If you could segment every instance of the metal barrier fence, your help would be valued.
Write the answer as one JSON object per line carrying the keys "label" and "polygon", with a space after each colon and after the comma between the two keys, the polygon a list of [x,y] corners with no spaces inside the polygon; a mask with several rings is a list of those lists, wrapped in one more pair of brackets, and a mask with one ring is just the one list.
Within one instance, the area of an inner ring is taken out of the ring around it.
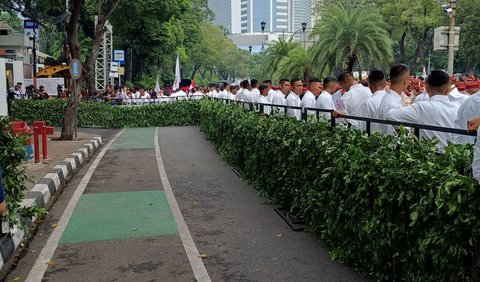
{"label": "metal barrier fence", "polygon": [[264,103],[248,102],[232,100],[221,98],[214,98],[210,97],[209,99],[221,101],[227,104],[238,104],[252,111],[256,110],[261,113],[265,113],[265,107],[271,107],[272,111],[275,108],[282,108],[285,115],[287,114],[287,109],[300,110],[301,112],[301,120],[307,121],[308,117],[308,112],[314,112],[318,120],[320,117],[320,113],[330,113],[330,124],[333,129],[337,125],[337,118],[341,118],[366,122],[366,128],[365,132],[369,135],[371,134],[371,123],[385,124],[395,126],[402,126],[412,128],[414,128],[415,136],[419,139],[420,129],[463,135],[477,137],[477,132],[469,132],[466,130],[454,128],[443,127],[428,125],[412,123],[400,122],[363,117],[337,114],[339,115],[333,116],[333,110],[304,107],[290,106]]}
{"label": "metal barrier fence", "polygon": [[157,104],[166,103],[180,101],[190,101],[190,100],[194,101],[203,99],[203,97],[201,96],[182,96],[178,97],[162,96],[163,97],[153,98],[111,98],[101,102],[111,103],[113,105],[136,105]]}

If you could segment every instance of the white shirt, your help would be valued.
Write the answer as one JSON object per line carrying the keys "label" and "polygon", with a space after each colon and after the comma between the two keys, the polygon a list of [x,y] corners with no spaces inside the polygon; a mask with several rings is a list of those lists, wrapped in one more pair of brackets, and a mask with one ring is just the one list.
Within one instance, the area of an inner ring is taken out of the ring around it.
{"label": "white shirt", "polygon": [[[382,99],[377,112],[375,118],[385,120],[388,112],[393,109],[397,109],[402,108],[402,97],[397,93],[394,90],[388,89],[386,93]],[[395,135],[394,127],[392,125],[382,124],[374,124],[372,132],[382,132],[389,135]]]}
{"label": "white shirt", "polygon": [[425,92],[417,96],[415,97],[417,98],[415,98],[413,103],[417,103],[419,102],[426,101],[430,100],[430,98],[428,94],[428,93]]}
{"label": "white shirt", "polygon": [[[183,90],[179,90],[179,91],[170,95],[170,97],[177,97],[177,99],[178,100],[187,100],[187,95]],[[176,99],[172,99],[175,101]]]}
{"label": "white shirt", "polygon": [[[318,97],[315,104],[315,107],[319,109],[331,110],[335,110],[335,105],[333,101],[332,96],[331,94],[325,91],[322,91]],[[319,116],[326,119],[330,119],[331,115],[330,113],[325,112],[321,112]]]}
{"label": "white shirt", "polygon": [[460,106],[464,103],[469,96],[463,94],[459,92],[457,88],[453,88],[448,94],[448,96],[451,102],[453,102],[459,105]]}
{"label": "white shirt", "polygon": [[[388,112],[386,118],[390,120],[402,122],[415,123],[452,128],[455,128],[455,119],[459,106],[449,100],[448,96],[444,95],[436,95],[431,97],[429,101],[425,101],[421,103],[416,103],[409,106],[398,109],[394,109]],[[448,141],[452,141],[452,134],[442,132],[426,130],[420,130],[420,138],[437,138],[439,141],[437,147],[441,149],[447,145]]]}
{"label": "white shirt", "polygon": [[[371,118],[375,118],[383,98],[386,94],[386,90],[380,90],[373,93],[373,96],[369,98],[360,106],[359,111],[359,116],[364,117]],[[366,129],[366,122],[359,122],[358,121],[360,130],[365,131]],[[374,132],[374,127],[378,127],[378,124],[372,123],[371,124],[371,132]]]}
{"label": "white shirt", "polygon": [[337,110],[341,109],[341,107],[340,100],[342,96],[342,89],[339,90],[332,95],[331,95],[333,103],[334,103],[336,111]]}
{"label": "white shirt", "polygon": [[230,92],[229,93],[228,99],[234,101],[236,100],[236,95]]}
{"label": "white shirt", "polygon": [[255,101],[257,100],[259,96],[261,96],[260,92],[258,88],[254,88],[250,91],[253,95],[253,97]]}
{"label": "white shirt", "polygon": [[477,140],[475,145],[474,158],[472,165],[472,167],[473,177],[479,181],[480,183],[480,127],[477,131]]}
{"label": "white shirt", "polygon": [[[294,106],[299,107],[300,105],[300,100],[299,96],[294,93],[295,92],[290,92],[286,98],[285,101],[285,105],[288,106]],[[287,109],[287,113],[288,115],[296,117],[299,121],[301,118],[301,111],[298,109],[289,109],[291,108]]]}
{"label": "white shirt", "polygon": [[348,115],[355,116],[359,114],[359,109],[362,103],[372,96],[371,90],[368,88],[360,84],[356,84],[351,86],[348,92],[343,95],[340,100],[342,108],[340,110],[346,111]]}
{"label": "white shirt", "polygon": [[[271,97],[271,104],[276,105],[285,105],[285,97],[284,93],[279,90],[274,92]],[[278,107],[274,107],[275,110],[279,112],[283,112],[284,110],[284,108]]]}
{"label": "white shirt", "polygon": [[[458,129],[462,129],[467,130],[467,122],[472,119],[480,116],[480,93],[471,96],[467,98],[463,104],[459,107],[455,122],[455,127]],[[459,135],[453,135],[453,142],[459,144],[473,144],[475,141],[475,137],[471,136]]]}
{"label": "white shirt", "polygon": [[194,93],[193,93],[191,97],[192,100],[201,100],[203,98],[203,94],[199,91],[198,91]]}
{"label": "white shirt", "polygon": [[272,101],[273,97],[273,96],[276,91],[272,89],[271,88],[268,92],[268,98],[270,102]]}
{"label": "white shirt", "polygon": [[[257,97],[257,103],[261,103],[270,104],[269,99],[268,101],[268,96],[259,95],[261,96]],[[269,106],[263,105],[263,113],[267,114],[268,116],[271,112],[271,107]],[[258,105],[258,109],[260,110],[260,105]]]}
{"label": "white shirt", "polygon": [[[302,107],[315,108],[316,101],[316,97],[315,96],[312,92],[308,90],[304,95],[301,100],[300,105]],[[311,110],[307,112],[310,115],[315,115],[315,111],[311,111]]]}
{"label": "white shirt", "polygon": [[243,94],[245,89],[241,88],[237,93],[236,97],[237,101],[243,101]]}

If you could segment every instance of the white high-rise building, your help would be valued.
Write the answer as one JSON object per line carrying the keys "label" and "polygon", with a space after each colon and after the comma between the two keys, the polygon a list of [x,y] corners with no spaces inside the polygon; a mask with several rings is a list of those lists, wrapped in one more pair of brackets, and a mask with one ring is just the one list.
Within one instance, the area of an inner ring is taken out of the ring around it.
{"label": "white high-rise building", "polygon": [[241,4],[240,8],[241,14],[241,33],[252,33],[261,32],[261,22],[266,22],[265,32],[283,33],[290,34],[296,31],[300,32],[302,28],[302,23],[306,22],[308,28],[312,28],[312,9],[313,7],[312,0],[241,0]]}

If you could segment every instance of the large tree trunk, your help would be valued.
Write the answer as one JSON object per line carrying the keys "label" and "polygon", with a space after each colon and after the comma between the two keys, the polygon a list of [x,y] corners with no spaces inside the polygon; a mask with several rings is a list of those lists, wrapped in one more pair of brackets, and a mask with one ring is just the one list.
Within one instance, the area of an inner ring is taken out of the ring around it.
{"label": "large tree trunk", "polygon": [[[78,20],[80,16],[81,8],[84,0],[74,0],[73,5],[71,16],[69,21],[66,27],[67,37],[67,41],[70,48],[71,59],[81,59],[80,47],[78,43]],[[76,89],[72,89],[72,94],[69,99],[65,112],[61,136],[61,140],[73,140],[74,136],[75,122],[75,115],[79,99],[76,99],[77,103],[74,103],[75,94],[74,96],[73,93],[79,94],[82,86],[81,83],[83,75],[81,75],[76,84]]]}
{"label": "large tree trunk", "polygon": [[193,71],[191,75],[191,80],[194,80],[196,73],[200,68],[201,66],[201,64],[196,64],[194,67]]}

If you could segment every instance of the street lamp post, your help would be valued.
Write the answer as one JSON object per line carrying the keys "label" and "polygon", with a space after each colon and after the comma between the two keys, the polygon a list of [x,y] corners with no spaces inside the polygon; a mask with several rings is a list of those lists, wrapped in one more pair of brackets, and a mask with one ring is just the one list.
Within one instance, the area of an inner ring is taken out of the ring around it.
{"label": "street lamp post", "polygon": [[264,39],[263,37],[266,24],[266,22],[264,21],[261,22],[262,38],[262,49],[261,49],[263,52],[264,48]]}
{"label": "street lamp post", "polygon": [[306,44],[305,31],[306,31],[307,23],[305,22],[303,22],[301,23],[302,27],[303,37],[303,42],[304,48],[306,48]]}
{"label": "street lamp post", "polygon": [[36,90],[36,33],[34,28],[32,32],[32,37],[29,37],[30,40],[32,40],[32,47],[33,65],[33,76],[34,90]]}
{"label": "street lamp post", "polygon": [[456,0],[451,0],[451,4],[450,9],[451,9],[450,16],[450,24],[448,41],[448,68],[447,70],[449,75],[453,75],[454,69],[454,56],[455,40],[455,36],[456,14]]}

